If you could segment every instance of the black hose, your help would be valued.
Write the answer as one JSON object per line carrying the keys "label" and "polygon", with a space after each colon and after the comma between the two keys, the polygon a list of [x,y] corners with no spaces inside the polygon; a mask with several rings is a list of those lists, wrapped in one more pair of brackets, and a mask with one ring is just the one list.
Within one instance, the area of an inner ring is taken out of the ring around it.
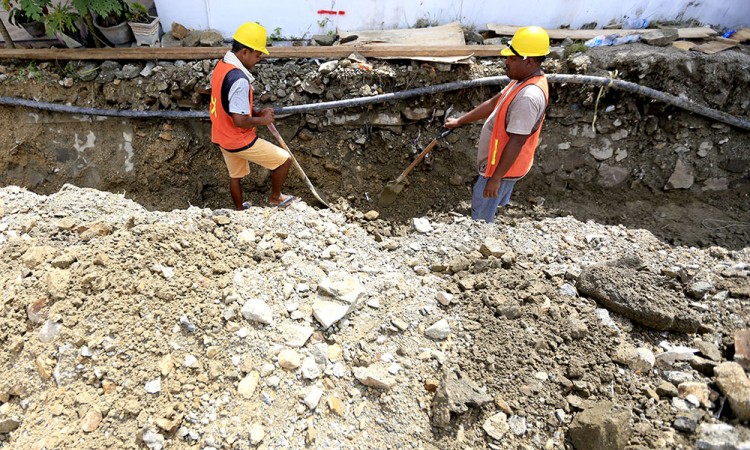
{"label": "black hose", "polygon": [[[723,112],[697,104],[691,101],[627,81],[594,76],[561,74],[547,74],[548,82],[555,83],[583,84],[613,88],[648,97],[745,130],[750,130],[750,120],[733,116]],[[462,89],[506,84],[509,80],[507,76],[495,76],[454,82],[367,97],[302,105],[287,106],[274,108],[275,115],[286,115],[360,106],[376,103],[389,102],[416,96],[428,95]],[[0,105],[21,106],[50,111],[77,114],[135,118],[194,119],[209,119],[208,111],[142,111],[87,108],[49,103],[9,97],[0,97]]]}

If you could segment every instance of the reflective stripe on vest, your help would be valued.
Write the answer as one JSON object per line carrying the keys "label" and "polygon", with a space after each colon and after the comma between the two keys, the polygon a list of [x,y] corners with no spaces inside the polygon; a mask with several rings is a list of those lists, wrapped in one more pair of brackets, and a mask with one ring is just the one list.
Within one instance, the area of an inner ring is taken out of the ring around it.
{"label": "reflective stripe on vest", "polygon": [[[516,87],[518,83],[515,79],[505,88],[495,107],[502,102],[501,109],[497,112],[490,141],[488,160],[484,176],[488,178],[493,175],[500,161],[502,153],[509,140],[509,136],[505,130],[507,113],[510,105],[516,96],[520,92],[527,86],[533,84],[539,87],[543,92],[547,104],[549,100],[548,85],[545,75],[540,75],[528,79]],[[528,138],[524,144],[518,156],[507,172],[503,176],[503,178],[517,178],[525,176],[532,166],[534,155],[539,139],[544,118],[544,114],[538,127]]]}
{"label": "reflective stripe on vest", "polygon": [[[225,105],[222,99],[222,88],[227,75],[233,70],[240,70],[235,67],[220,60],[214,70],[211,87],[211,98],[209,110],[212,124],[212,141],[228,151],[243,149],[248,147],[256,140],[256,131],[255,127],[248,129],[237,127],[234,123],[231,114],[225,109]],[[253,91],[251,85],[249,98],[250,108],[250,116],[252,116],[253,100]]]}

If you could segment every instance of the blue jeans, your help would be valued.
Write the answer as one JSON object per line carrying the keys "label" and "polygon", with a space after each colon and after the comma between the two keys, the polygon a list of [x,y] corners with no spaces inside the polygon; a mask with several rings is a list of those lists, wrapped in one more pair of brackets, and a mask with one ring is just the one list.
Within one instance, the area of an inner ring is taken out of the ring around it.
{"label": "blue jeans", "polygon": [[496,213],[499,206],[504,206],[508,204],[515,185],[517,181],[516,179],[503,179],[500,186],[497,197],[489,198],[485,198],[483,194],[486,184],[489,179],[483,176],[479,176],[477,181],[474,185],[472,199],[472,219],[477,220],[483,220],[488,223],[494,223]]}

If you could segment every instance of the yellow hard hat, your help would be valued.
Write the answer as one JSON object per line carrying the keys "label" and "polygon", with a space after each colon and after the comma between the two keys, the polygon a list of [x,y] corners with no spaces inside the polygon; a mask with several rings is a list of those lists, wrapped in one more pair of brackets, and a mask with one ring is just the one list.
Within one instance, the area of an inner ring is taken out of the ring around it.
{"label": "yellow hard hat", "polygon": [[267,55],[269,54],[266,48],[266,42],[267,36],[265,28],[256,22],[249,22],[241,25],[237,30],[233,37],[234,40],[251,49],[259,51]]}
{"label": "yellow hard hat", "polygon": [[501,51],[501,56],[518,56],[529,57],[544,56],[549,54],[549,35],[543,28],[536,26],[521,27],[517,30],[509,43],[507,48]]}

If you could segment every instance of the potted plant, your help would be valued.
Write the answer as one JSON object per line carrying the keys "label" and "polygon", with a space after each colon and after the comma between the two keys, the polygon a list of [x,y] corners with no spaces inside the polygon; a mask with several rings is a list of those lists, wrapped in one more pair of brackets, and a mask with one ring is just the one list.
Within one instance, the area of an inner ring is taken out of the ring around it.
{"label": "potted plant", "polygon": [[146,7],[139,3],[135,2],[130,4],[129,24],[135,37],[137,46],[145,45],[153,46],[159,43],[160,33],[160,22],[158,17],[150,16]]}
{"label": "potted plant", "polygon": [[87,23],[94,26],[112,45],[121,45],[129,43],[132,39],[132,34],[130,28],[127,24],[127,19],[129,11],[128,4],[123,0],[72,0],[73,5],[84,17]]}
{"label": "potted plant", "polygon": [[14,1],[8,0],[3,0],[3,6],[8,12],[8,22],[15,26],[24,28],[32,37],[40,37],[44,36],[46,32],[43,20],[43,16],[48,13],[48,7],[51,3],[51,0],[18,0]]}
{"label": "potted plant", "polygon": [[88,33],[81,16],[69,3],[59,3],[51,6],[50,10],[43,18],[47,35],[51,37],[56,37],[69,48],[83,47],[87,40]]}

